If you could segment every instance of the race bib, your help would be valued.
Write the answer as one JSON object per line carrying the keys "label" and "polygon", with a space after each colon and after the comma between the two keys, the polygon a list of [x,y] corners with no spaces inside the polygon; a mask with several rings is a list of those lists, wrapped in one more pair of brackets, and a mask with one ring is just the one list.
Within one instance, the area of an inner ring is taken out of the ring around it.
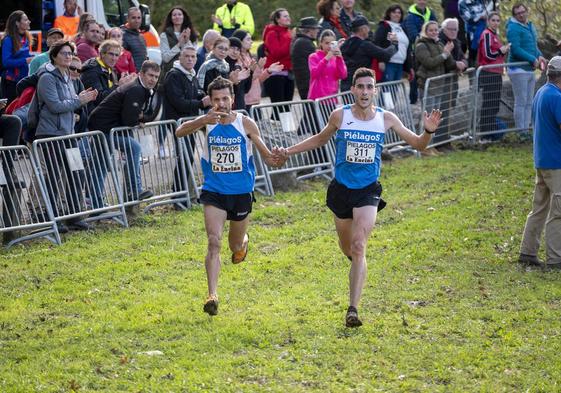
{"label": "race bib", "polygon": [[226,145],[222,146],[216,145],[211,145],[211,164],[213,172],[226,173],[241,172],[242,170],[241,145],[237,144],[238,145]]}
{"label": "race bib", "polygon": [[374,162],[375,155],[376,151],[376,144],[374,143],[359,142],[347,141],[346,152],[346,162],[353,163],[369,164]]}

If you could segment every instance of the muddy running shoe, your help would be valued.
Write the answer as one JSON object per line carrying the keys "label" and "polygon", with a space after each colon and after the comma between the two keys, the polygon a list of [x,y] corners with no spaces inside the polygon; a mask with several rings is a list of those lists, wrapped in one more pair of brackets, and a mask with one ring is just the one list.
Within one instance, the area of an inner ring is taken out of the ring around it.
{"label": "muddy running shoe", "polygon": [[216,295],[209,295],[205,302],[203,309],[204,311],[205,312],[212,316],[217,315],[218,313],[218,299]]}
{"label": "muddy running shoe", "polygon": [[238,264],[245,260],[246,257],[248,252],[249,242],[249,237],[247,233],[245,236],[245,246],[241,250],[237,251],[232,254],[231,260],[233,264]]}
{"label": "muddy running shoe", "polygon": [[362,326],[362,323],[358,317],[358,312],[356,308],[350,305],[347,311],[345,322],[347,327],[358,327]]}

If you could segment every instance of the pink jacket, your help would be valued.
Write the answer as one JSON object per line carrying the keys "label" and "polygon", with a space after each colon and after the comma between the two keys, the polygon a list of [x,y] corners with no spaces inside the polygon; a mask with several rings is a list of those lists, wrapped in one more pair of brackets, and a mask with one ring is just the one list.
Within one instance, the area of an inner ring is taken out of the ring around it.
{"label": "pink jacket", "polygon": [[344,61],[341,56],[335,56],[328,60],[325,59],[326,54],[323,50],[318,50],[309,56],[308,60],[308,64],[310,72],[310,87],[307,99],[314,99],[324,97],[338,93],[339,89],[339,80],[346,79],[347,75],[347,69]]}

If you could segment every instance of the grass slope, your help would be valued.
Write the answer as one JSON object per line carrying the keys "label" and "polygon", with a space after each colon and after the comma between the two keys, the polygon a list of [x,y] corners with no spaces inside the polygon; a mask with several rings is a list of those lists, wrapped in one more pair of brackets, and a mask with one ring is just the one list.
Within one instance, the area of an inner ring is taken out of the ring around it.
{"label": "grass slope", "polygon": [[531,149],[525,145],[489,147],[486,151],[467,150],[422,160],[411,158],[395,161],[383,168],[384,197],[390,204],[381,214],[368,248],[369,276],[359,311],[366,326],[351,331],[342,325],[348,297],[348,262],[338,249],[331,216],[324,204],[326,183],[321,181],[305,183],[299,192],[280,193],[274,198],[258,197],[252,218],[249,260],[238,266],[230,265],[225,238],[220,286],[220,314],[212,319],[201,311],[207,288],[203,262],[206,246],[201,208],[182,213],[162,212],[141,217],[128,231],[115,226],[85,234],[71,234],[59,248],[42,241],[4,251],[0,261],[0,392],[64,391],[189,392],[203,391],[346,392],[463,392],[468,391],[503,392],[560,392],[561,276],[556,273],[526,270],[515,263],[526,214],[530,210],[533,179]]}

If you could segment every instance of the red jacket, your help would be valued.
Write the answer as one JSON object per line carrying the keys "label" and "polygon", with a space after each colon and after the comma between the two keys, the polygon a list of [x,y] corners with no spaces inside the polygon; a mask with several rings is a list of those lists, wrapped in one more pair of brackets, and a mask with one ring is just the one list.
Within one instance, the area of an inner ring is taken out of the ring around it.
{"label": "red jacket", "polygon": [[[501,64],[505,62],[505,55],[500,52],[502,44],[496,33],[487,28],[483,32],[480,37],[477,56],[477,61],[480,66],[492,64]],[[486,68],[484,71],[496,73],[501,73],[505,68],[498,67],[496,68]]]}
{"label": "red jacket", "polygon": [[130,51],[123,49],[121,54],[114,68],[119,78],[124,72],[128,72],[129,74],[136,73],[136,68]]}
{"label": "red jacket", "polygon": [[284,27],[272,24],[267,24],[263,33],[263,39],[267,56],[267,60],[265,66],[265,68],[269,67],[272,63],[279,62],[284,65],[284,71],[288,71],[292,70],[292,66],[290,54],[290,48],[292,36],[288,27]]}

